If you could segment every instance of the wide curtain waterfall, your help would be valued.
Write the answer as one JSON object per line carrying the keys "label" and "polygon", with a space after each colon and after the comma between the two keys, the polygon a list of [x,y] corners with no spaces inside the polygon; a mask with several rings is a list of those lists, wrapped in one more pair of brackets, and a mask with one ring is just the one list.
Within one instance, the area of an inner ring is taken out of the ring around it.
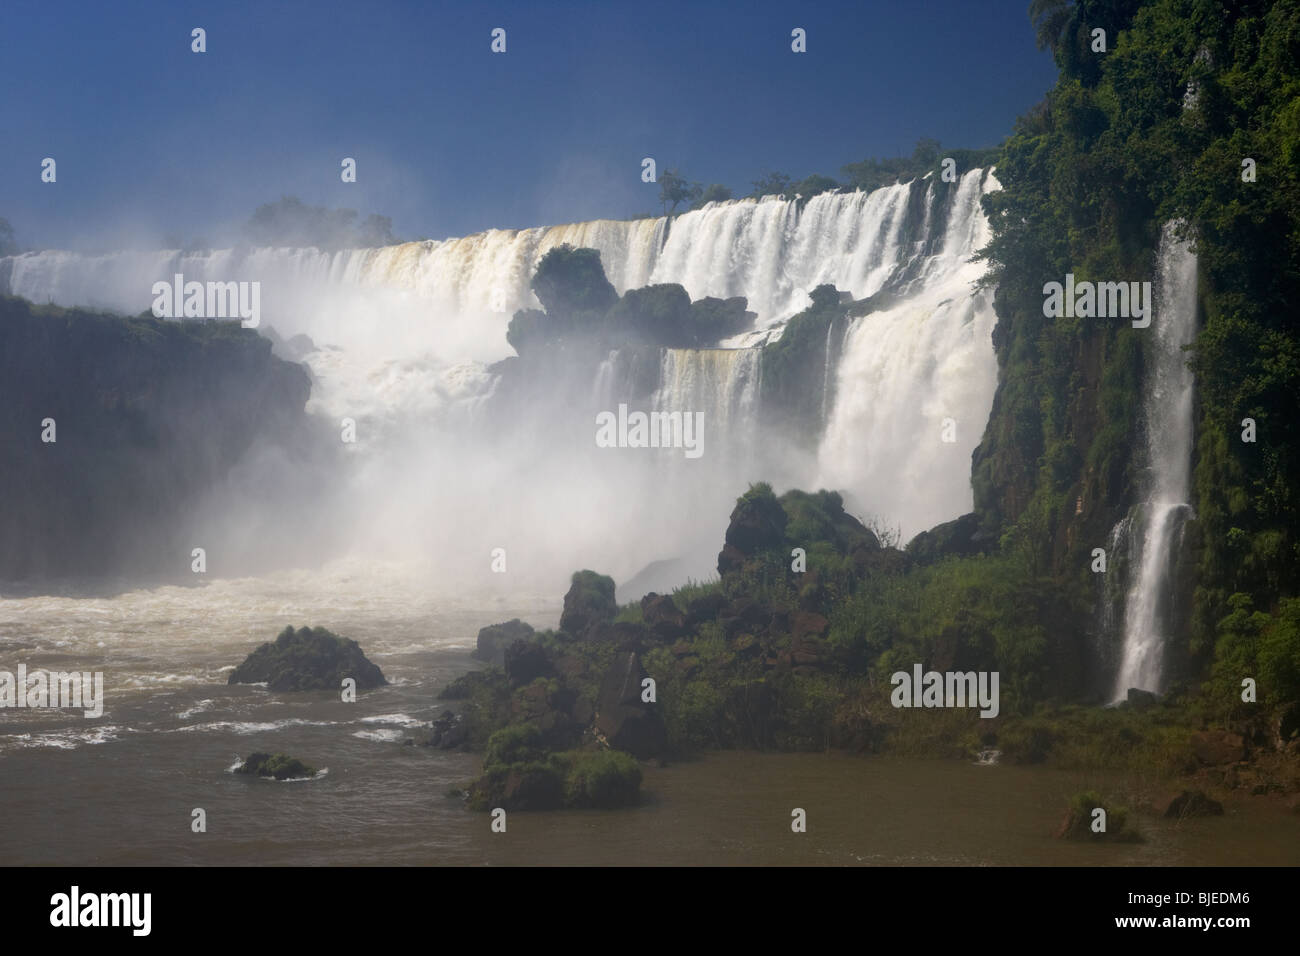
{"label": "wide curtain waterfall", "polygon": [[[926,179],[867,192],[825,193],[806,200],[771,197],[716,203],[676,217],[580,223],[329,253],[313,249],[230,249],[196,253],[124,250],[97,255],[50,251],[0,259],[0,289],[42,303],[94,306],[135,314],[149,309],[157,281],[259,281],[263,332],[274,330],[282,355],[307,364],[314,379],[310,411],[358,425],[346,493],[324,505],[355,526],[355,546],[436,557],[443,566],[487,567],[492,548],[507,547],[512,576],[545,570],[547,584],[576,567],[592,566],[625,578],[653,560],[681,560],[684,575],[710,574],[733,501],[751,481],[842,490],[850,510],[911,534],[971,510],[970,457],[985,427],[995,387],[992,292],[974,288],[986,266],[971,259],[989,237],[980,196],[999,186],[990,170],[971,170],[952,184]],[[539,307],[528,285],[542,255],[561,244],[598,249],[605,272],[619,293],[654,283],[680,283],[692,298],[746,296],[756,327],[721,344],[727,349],[669,350],[642,366],[618,350],[585,366],[534,369],[543,384],[506,424],[483,417],[503,381],[493,363],[512,354],[504,335],[515,310]],[[806,383],[823,418],[808,447],[790,448],[763,426],[761,343],[780,336],[783,322],[809,305],[811,291],[824,283],[859,300],[875,296],[873,310],[827,332],[815,374]],[[594,415],[619,405],[705,413],[704,454],[695,461],[672,449],[596,449]],[[634,389],[632,368],[653,380]],[[238,496],[226,496],[221,507],[238,508]]]}

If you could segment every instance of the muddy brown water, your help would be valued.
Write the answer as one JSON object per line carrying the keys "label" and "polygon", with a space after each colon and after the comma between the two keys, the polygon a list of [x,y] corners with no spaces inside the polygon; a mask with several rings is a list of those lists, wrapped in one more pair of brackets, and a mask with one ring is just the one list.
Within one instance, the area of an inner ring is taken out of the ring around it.
{"label": "muddy brown water", "polygon": [[[446,793],[478,772],[479,757],[401,745],[443,709],[433,696],[448,680],[473,666],[469,653],[478,626],[518,615],[541,626],[553,625],[559,609],[543,600],[489,606],[426,601],[411,593],[358,601],[354,593],[284,581],[140,592],[105,599],[33,598],[0,601],[0,668],[103,670],[107,700],[104,716],[91,720],[67,711],[0,710],[0,838],[5,864],[116,865],[571,865],[1300,865],[1300,819],[1272,799],[1243,797],[1228,803],[1225,816],[1176,822],[1138,813],[1133,819],[1147,840],[1137,845],[1078,845],[1051,837],[1072,794],[1092,788],[1128,797],[1169,789],[1162,781],[956,761],[832,754],[713,753],[695,760],[644,766],[643,805],[628,810],[508,814],[505,834],[491,832],[489,815],[472,813]],[[248,651],[289,623],[324,625],[357,639],[393,682],[349,704],[328,693],[276,694],[259,687],[225,685],[226,674]],[[283,783],[233,775],[236,758],[255,750],[287,752],[327,772],[313,780]],[[791,832],[793,809],[806,810],[807,833]],[[206,812],[207,833],[191,831],[193,809]]]}

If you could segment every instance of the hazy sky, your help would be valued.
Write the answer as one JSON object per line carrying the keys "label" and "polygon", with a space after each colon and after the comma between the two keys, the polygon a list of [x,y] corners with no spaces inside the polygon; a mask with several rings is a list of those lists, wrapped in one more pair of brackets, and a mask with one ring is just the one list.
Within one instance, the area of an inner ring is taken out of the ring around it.
{"label": "hazy sky", "polygon": [[[995,145],[1054,82],[1051,56],[1036,50],[1024,0],[847,0],[843,2],[564,2],[185,2],[4,0],[0,5],[0,83],[5,91],[0,146],[0,210],[23,245],[80,248],[155,241],[165,234],[219,241],[233,234],[257,205],[288,193],[314,204],[388,214],[402,238],[443,238],[487,229],[626,216],[657,209],[658,186],[641,182],[641,159],[654,156],[660,170],[678,165],[690,180],[725,183],[741,194],[767,169],[839,177],[841,165],[870,156],[906,155],[921,135],[968,148]],[[490,32],[497,26],[507,30],[507,53],[492,54]],[[357,159],[357,183],[340,182],[342,158]],[[808,53],[791,52],[791,29],[806,29]],[[207,30],[207,53],[190,52],[193,27]],[[57,183],[40,182],[41,160],[57,160]]]}

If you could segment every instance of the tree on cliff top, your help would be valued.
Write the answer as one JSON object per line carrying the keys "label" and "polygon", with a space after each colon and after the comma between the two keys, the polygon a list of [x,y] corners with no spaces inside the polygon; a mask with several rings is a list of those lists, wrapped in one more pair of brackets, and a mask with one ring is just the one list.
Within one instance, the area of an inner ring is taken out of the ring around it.
{"label": "tree on cliff top", "polygon": [[659,179],[661,188],[660,193],[660,199],[665,209],[665,214],[670,215],[674,213],[677,206],[682,203],[690,204],[701,197],[704,188],[698,183],[689,183],[676,169],[671,169],[664,172]]}

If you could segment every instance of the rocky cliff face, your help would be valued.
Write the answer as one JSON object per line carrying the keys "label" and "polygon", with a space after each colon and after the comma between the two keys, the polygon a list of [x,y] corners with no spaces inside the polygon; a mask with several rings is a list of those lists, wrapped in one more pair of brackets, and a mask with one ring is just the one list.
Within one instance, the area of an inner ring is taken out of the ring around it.
{"label": "rocky cliff face", "polygon": [[190,572],[193,520],[198,502],[260,442],[291,446],[304,436],[310,381],[304,368],[273,357],[270,342],[235,322],[176,322],[34,306],[22,299],[0,298],[0,436],[4,465],[0,472],[0,542],[0,580],[29,582],[141,575],[175,578]]}

